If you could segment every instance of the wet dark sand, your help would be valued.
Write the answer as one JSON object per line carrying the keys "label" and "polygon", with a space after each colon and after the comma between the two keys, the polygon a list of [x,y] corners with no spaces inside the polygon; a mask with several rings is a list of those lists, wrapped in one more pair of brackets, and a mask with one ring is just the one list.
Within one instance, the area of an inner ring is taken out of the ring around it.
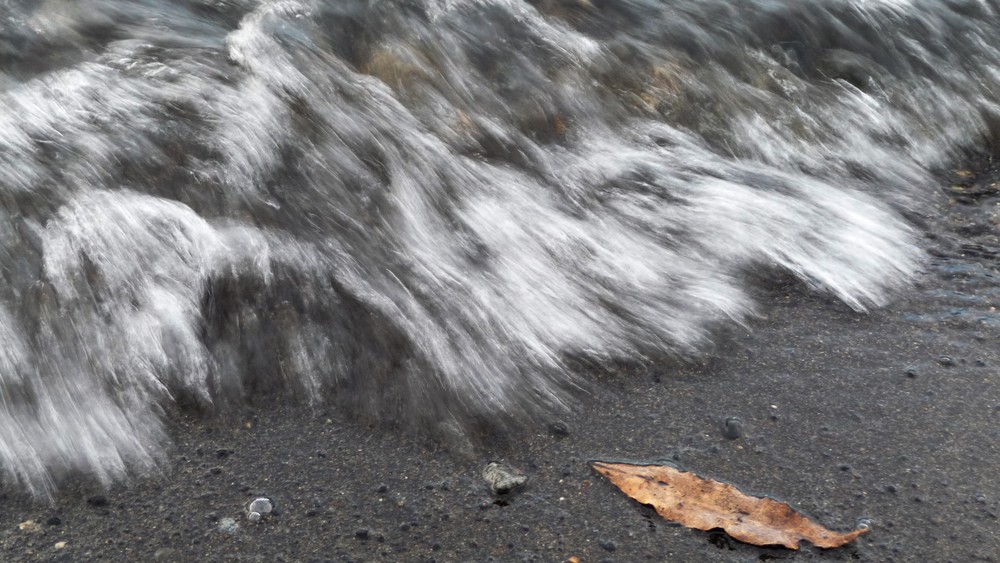
{"label": "wet dark sand", "polygon": [[[5,490],[0,518],[0,560],[332,561],[561,561],[575,555],[582,561],[758,561],[777,560],[884,561],[999,561],[1000,551],[1000,319],[994,219],[995,194],[956,202],[943,190],[928,225],[928,263],[912,289],[881,310],[860,315],[797,284],[773,280],[761,294],[761,318],[731,333],[701,366],[661,362],[588,375],[604,390],[563,419],[569,435],[557,435],[543,425],[494,446],[442,448],[429,441],[284,403],[261,400],[241,419],[199,418],[189,413],[171,427],[176,444],[164,473],[103,492],[83,483],[67,483],[51,507]],[[693,531],[667,523],[593,473],[587,460],[606,459],[670,460],[704,476],[732,482],[747,491],[773,495],[836,530],[851,530],[861,516],[875,520],[872,532],[843,549],[792,551],[739,544],[720,532]],[[503,504],[496,504],[479,473],[491,459],[502,459],[531,475],[530,484]],[[258,493],[274,498],[279,512],[256,525],[246,520],[242,506]],[[731,441],[723,436],[723,421],[732,415],[744,420],[746,436]],[[220,532],[218,519],[234,517],[241,525],[233,534]],[[18,524],[30,519],[40,528],[21,531]]]}

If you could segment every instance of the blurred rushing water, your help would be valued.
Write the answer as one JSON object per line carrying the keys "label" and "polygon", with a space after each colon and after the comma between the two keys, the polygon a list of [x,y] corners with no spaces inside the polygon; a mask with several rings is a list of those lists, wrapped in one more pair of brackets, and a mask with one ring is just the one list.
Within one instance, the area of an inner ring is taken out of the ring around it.
{"label": "blurred rushing water", "polygon": [[739,321],[753,312],[746,281],[761,271],[786,270],[859,310],[882,303],[908,279],[921,258],[903,214],[921,207],[935,168],[988,141],[1000,122],[1000,6],[995,0],[534,0],[130,0],[0,0],[0,472],[39,495],[67,471],[88,473],[105,482],[156,465],[167,444],[162,419],[175,402],[222,408],[255,393],[283,392],[348,410],[357,416],[414,425],[463,426],[485,418],[511,422],[567,405],[568,390],[581,384],[565,366],[567,356],[606,360],[652,353],[692,353],[710,340],[713,326]]}

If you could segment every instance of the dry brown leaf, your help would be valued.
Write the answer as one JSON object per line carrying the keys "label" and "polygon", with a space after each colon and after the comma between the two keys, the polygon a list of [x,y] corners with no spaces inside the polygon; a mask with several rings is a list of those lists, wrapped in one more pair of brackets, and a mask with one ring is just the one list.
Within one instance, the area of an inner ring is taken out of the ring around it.
{"label": "dry brown leaf", "polygon": [[806,540],[821,548],[833,548],[845,545],[869,530],[866,526],[847,533],[840,533],[829,530],[797,512],[788,505],[771,499],[746,495],[732,485],[702,478],[694,474],[666,466],[597,462],[592,462],[593,467],[629,496],[641,503],[652,505],[661,516],[690,528],[706,531],[721,527],[732,537],[743,542],[761,546],[779,545],[798,550],[801,541]]}

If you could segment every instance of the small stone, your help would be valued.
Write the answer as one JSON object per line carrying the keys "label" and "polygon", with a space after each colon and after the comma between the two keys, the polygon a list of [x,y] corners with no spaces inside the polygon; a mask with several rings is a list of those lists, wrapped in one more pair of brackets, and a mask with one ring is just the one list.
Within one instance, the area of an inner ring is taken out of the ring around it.
{"label": "small stone", "polygon": [[360,529],[355,532],[355,537],[361,540],[367,540],[369,537],[369,530],[365,529]]}
{"label": "small stone", "polygon": [[234,534],[239,529],[239,525],[234,519],[229,517],[225,517],[220,520],[218,527],[219,531],[228,534]]}
{"label": "small stone", "polygon": [[67,542],[63,541],[59,541],[54,544],[54,548],[57,550],[61,550],[65,548],[67,546]]}
{"label": "small stone", "polygon": [[938,359],[938,363],[945,367],[952,367],[956,365],[956,361],[952,358],[948,356],[940,356]]}
{"label": "small stone", "polygon": [[560,421],[556,421],[549,424],[548,427],[549,432],[554,436],[560,438],[565,437],[569,435],[569,428],[564,422]]}
{"label": "small stone", "polygon": [[221,448],[216,450],[216,455],[219,459],[223,459],[229,456],[231,452],[230,450],[223,448]]}
{"label": "small stone", "polygon": [[62,521],[58,516],[51,516],[46,520],[46,524],[51,527],[53,527],[61,525]]}
{"label": "small stone", "polygon": [[525,485],[528,481],[528,477],[521,473],[516,472],[509,466],[505,464],[497,462],[491,462],[483,469],[482,476],[489,484],[493,493],[497,495],[505,495]]}
{"label": "small stone", "polygon": [[106,496],[102,495],[96,495],[88,498],[86,502],[92,506],[97,507],[102,507],[107,506],[109,501]]}
{"label": "small stone", "polygon": [[388,491],[388,487],[387,486],[383,484],[378,487],[376,491],[377,493],[382,494],[386,493]]}
{"label": "small stone", "polygon": [[912,379],[917,377],[918,374],[916,369],[911,367],[912,368],[907,368],[904,372],[905,376]]}
{"label": "small stone", "polygon": [[729,440],[734,440],[744,436],[744,425],[741,419],[737,417],[730,417],[725,419],[723,427],[723,437]]}
{"label": "small stone", "polygon": [[617,546],[616,545],[613,541],[602,541],[600,545],[604,549],[609,552],[613,552],[616,551]]}

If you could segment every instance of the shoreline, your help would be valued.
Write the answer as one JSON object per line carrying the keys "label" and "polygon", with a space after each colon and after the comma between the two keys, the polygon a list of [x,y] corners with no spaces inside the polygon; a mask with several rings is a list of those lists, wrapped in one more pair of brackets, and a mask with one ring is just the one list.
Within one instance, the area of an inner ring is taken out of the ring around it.
{"label": "shoreline", "polygon": [[[180,417],[168,427],[173,444],[162,476],[137,477],[104,493],[80,481],[65,484],[51,506],[4,488],[5,510],[0,518],[0,553],[5,561],[153,560],[174,561],[562,561],[575,556],[581,561],[751,561],[770,560],[879,561],[999,561],[1000,403],[999,290],[990,258],[939,251],[957,238],[945,228],[934,236],[926,269],[909,292],[881,309],[864,315],[798,284],[777,284],[761,292],[761,318],[733,330],[702,363],[637,366],[586,374],[600,393],[583,401],[555,432],[543,426],[515,434],[498,447],[437,447],[434,443],[278,401],[268,409],[257,404],[239,417]],[[733,483],[746,492],[771,495],[834,530],[851,530],[859,518],[873,518],[873,530],[845,548],[822,551],[805,546],[801,552],[744,545],[718,531],[698,532],[670,524],[622,494],[588,467],[589,459],[670,460],[704,477]],[[530,476],[529,484],[497,504],[479,472],[492,460],[503,460]],[[244,504],[258,495],[274,498],[275,512],[255,524],[246,519]],[[726,417],[741,417],[746,435],[728,440],[722,431]],[[219,530],[224,518],[233,518],[240,527],[230,533]],[[990,212],[985,202],[954,216]],[[38,526],[19,529],[29,519]]]}

